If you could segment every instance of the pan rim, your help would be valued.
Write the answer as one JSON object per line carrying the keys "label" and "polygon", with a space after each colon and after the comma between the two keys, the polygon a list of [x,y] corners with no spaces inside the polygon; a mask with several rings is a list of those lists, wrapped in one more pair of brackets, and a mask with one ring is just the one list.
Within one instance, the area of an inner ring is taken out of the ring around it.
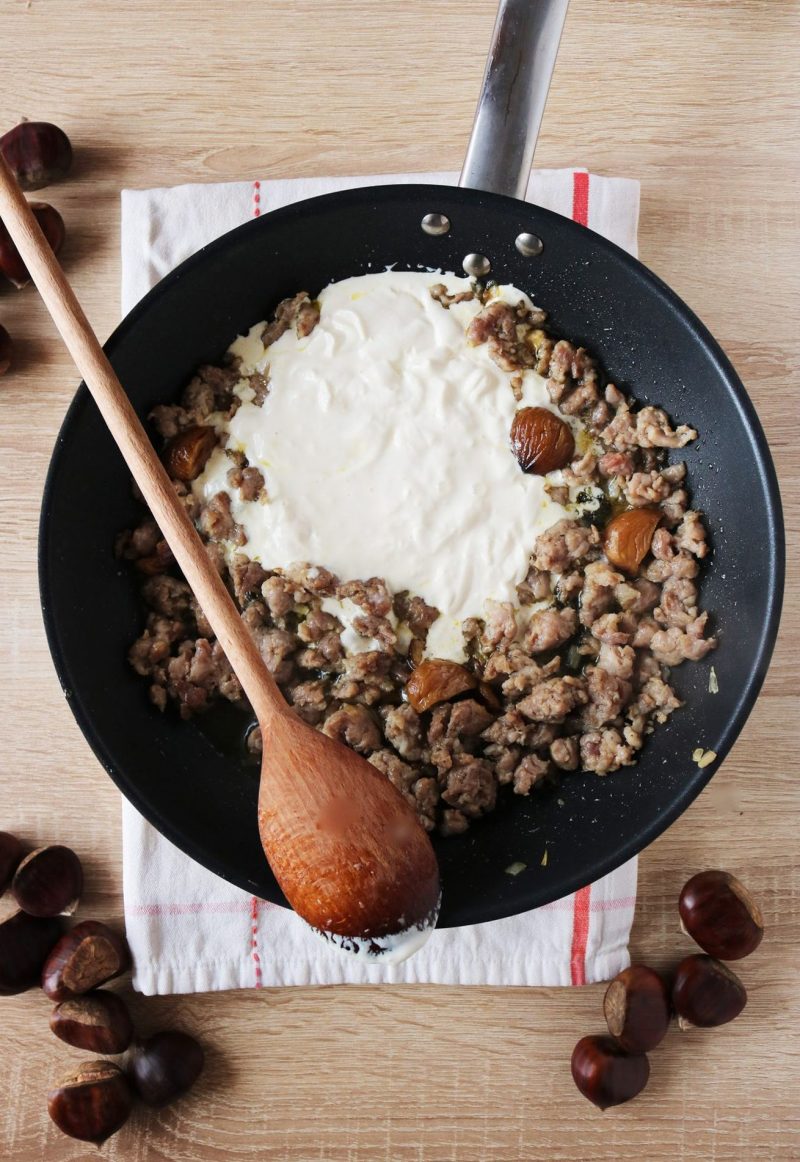
{"label": "pan rim", "polygon": [[[241,237],[326,207],[397,199],[429,202],[444,198],[474,205],[498,203],[513,207],[528,222],[541,221],[543,230],[555,219],[559,230],[575,234],[631,269],[669,308],[679,314],[727,386],[751,441],[768,517],[768,548],[770,555],[764,616],[753,658],[752,672],[729,714],[714,763],[692,775],[671,799],[668,807],[645,825],[640,825],[634,837],[615,846],[614,850],[560,881],[556,893],[544,886],[530,892],[536,900],[520,906],[518,897],[482,908],[473,904],[469,921],[443,914],[441,927],[500,919],[561,898],[608,873],[647,847],[687,809],[719,768],[745,724],[763,684],[775,644],[781,614],[785,571],[785,535],[779,486],[767,439],[753,404],[728,357],[699,318],[657,275],[614,243],[586,227],[546,209],[501,195],[440,185],[409,183],[354,188],[305,199],[246,222],[197,251],[156,284],[119,323],[103,346],[110,358],[145,313],[187,273],[230,246]],[[38,579],[45,632],[56,672],[73,714],[89,746],[121,792],[170,842],[209,870],[248,892],[255,887],[217,859],[142,798],[134,780],[118,769],[105,742],[94,727],[88,710],[70,686],[70,668],[52,609],[53,577],[50,567],[50,513],[61,460],[72,426],[92,399],[82,383],[68,407],[58,433],[46,474],[38,531]]]}

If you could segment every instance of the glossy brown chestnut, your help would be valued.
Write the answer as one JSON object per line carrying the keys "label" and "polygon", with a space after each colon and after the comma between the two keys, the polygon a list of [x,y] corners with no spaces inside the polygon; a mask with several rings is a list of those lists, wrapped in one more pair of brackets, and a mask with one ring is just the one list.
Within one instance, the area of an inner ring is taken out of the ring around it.
{"label": "glossy brown chestnut", "polygon": [[60,922],[54,918],[40,918],[31,916],[24,912],[18,911],[0,924],[0,995],[10,995],[22,992],[38,984],[41,976],[42,966],[59,937],[61,930]]}
{"label": "glossy brown chestnut", "polygon": [[0,324],[0,376],[4,375],[9,369],[12,363],[13,349],[13,344],[10,336],[7,330]]}
{"label": "glossy brown chestnut", "polygon": [[122,1070],[114,1063],[102,1060],[83,1062],[63,1078],[59,1086],[48,1094],[48,1110],[50,1117],[64,1134],[80,1140],[101,1144],[124,1124],[131,1112],[133,1101],[129,1084]]}
{"label": "glossy brown chestnut", "polygon": [[188,1034],[178,1031],[168,1030],[156,1034],[137,1045],[131,1056],[129,1072],[134,1088],[145,1103],[152,1106],[161,1106],[186,1092],[194,1083],[202,1071],[204,1063],[204,1052],[198,1042]]}
{"label": "glossy brown chestnut", "polygon": [[573,1050],[571,1065],[573,1080],[581,1093],[602,1110],[627,1102],[637,1096],[647,1085],[650,1070],[648,1058],[643,1054],[627,1054],[612,1037],[605,1035],[591,1035],[581,1039]]}
{"label": "glossy brown chestnut", "polygon": [[[30,275],[15,245],[4,224],[0,220],[0,272],[20,289],[30,281]],[[65,227],[62,217],[54,207],[46,203],[31,202],[30,207],[54,254],[58,254],[62,247],[65,239]]]}
{"label": "glossy brown chestnut", "polygon": [[60,845],[53,845],[36,850],[27,855],[18,866],[12,884],[12,892],[19,906],[30,915],[43,917],[61,915],[72,915],[77,908],[83,887],[83,873],[80,859],[70,848]]}
{"label": "glossy brown chestnut", "polygon": [[66,175],[72,165],[72,148],[68,137],[59,127],[47,122],[24,121],[0,137],[0,152],[11,169],[22,189],[30,191],[42,188]]}
{"label": "glossy brown chestnut", "polygon": [[63,936],[47,958],[42,971],[42,989],[51,1000],[59,1002],[87,992],[125,972],[131,965],[130,953],[125,938],[98,921],[83,921]]}
{"label": "glossy brown chestnut", "polygon": [[543,475],[565,466],[574,455],[575,444],[571,429],[565,421],[548,409],[541,407],[526,407],[516,412],[513,418],[510,436],[512,450],[523,472],[539,475]]}
{"label": "glossy brown chestnut", "polygon": [[604,529],[603,544],[606,555],[611,564],[631,575],[636,575],[644,558],[650,550],[655,530],[664,514],[660,510],[647,508],[638,508],[624,511],[613,517]]}
{"label": "glossy brown chestnut", "polygon": [[164,449],[163,460],[171,477],[190,483],[199,475],[217,444],[218,438],[214,428],[204,425],[193,425],[180,432],[171,439]]}
{"label": "glossy brown chestnut", "polygon": [[96,991],[63,1002],[54,1009],[50,1019],[50,1028],[55,1035],[67,1044],[98,1054],[120,1054],[130,1046],[133,1034],[133,1026],[127,1007],[121,997],[108,991]]}
{"label": "glossy brown chestnut", "polygon": [[759,906],[741,882],[730,873],[718,870],[706,870],[695,875],[685,884],[679,899],[679,911],[683,929],[709,955],[722,960],[738,960],[752,953],[761,942],[764,931],[763,917]]}
{"label": "glossy brown chestnut", "polygon": [[669,991],[665,982],[657,972],[643,965],[634,965],[618,974],[610,984],[605,994],[603,1005],[604,1015],[610,1032],[628,1053],[645,1053],[653,1049],[662,1041],[668,1030],[670,1019],[670,1002]]}
{"label": "glossy brown chestnut", "polygon": [[[22,858],[24,850],[22,842],[13,834],[2,831],[0,835],[0,897],[5,892],[11,881],[18,865]],[[0,335],[0,345],[3,340]]]}
{"label": "glossy brown chestnut", "polygon": [[686,957],[677,968],[672,990],[672,1004],[678,1016],[678,1024],[683,1029],[694,1027],[716,1027],[734,1020],[744,1010],[747,1000],[747,994],[744,986],[736,974],[723,963],[703,953]]}
{"label": "glossy brown chestnut", "polygon": [[477,687],[478,680],[473,673],[458,663],[448,660],[435,658],[422,660],[413,671],[405,685],[405,693],[408,701],[416,712],[421,713],[444,701]]}

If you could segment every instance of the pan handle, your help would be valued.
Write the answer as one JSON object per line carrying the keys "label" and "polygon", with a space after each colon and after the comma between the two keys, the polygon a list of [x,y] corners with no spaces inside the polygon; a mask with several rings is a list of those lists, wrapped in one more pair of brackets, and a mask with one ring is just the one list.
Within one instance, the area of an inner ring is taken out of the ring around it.
{"label": "pan handle", "polygon": [[569,0],[500,0],[480,97],[459,184],[466,187],[525,198],[534,152]]}

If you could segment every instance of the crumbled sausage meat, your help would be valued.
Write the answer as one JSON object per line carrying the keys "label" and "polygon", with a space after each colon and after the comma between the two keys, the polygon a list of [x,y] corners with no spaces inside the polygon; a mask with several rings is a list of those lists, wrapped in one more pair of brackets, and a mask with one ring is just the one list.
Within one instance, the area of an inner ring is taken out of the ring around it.
{"label": "crumbled sausage meat", "polygon": [[[455,836],[494,806],[499,786],[526,796],[553,772],[590,771],[603,775],[633,762],[648,733],[681,706],[665,668],[701,658],[716,646],[698,597],[700,563],[710,551],[702,514],[691,508],[684,462],[668,463],[667,449],[685,447],[697,434],[685,424],[674,427],[662,408],[638,405],[610,382],[603,385],[599,368],[585,349],[547,333],[544,313],[524,302],[507,303],[479,288],[451,295],[440,282],[429,289],[442,308],[478,298],[481,307],[467,328],[468,343],[485,344],[490,358],[507,373],[514,399],[523,401],[529,369],[544,377],[551,403],[589,436],[557,479],[544,480],[550,499],[579,514],[589,495],[601,500],[593,515],[568,515],[540,534],[530,549],[527,572],[516,584],[516,602],[490,601],[462,624],[466,667],[474,674],[477,688],[419,714],[402,697],[411,666],[424,660],[429,631],[440,613],[419,594],[392,591],[380,576],[341,580],[321,565],[300,561],[269,570],[247,556],[245,532],[234,518],[228,491],[205,500],[190,482],[172,481],[177,498],[200,530],[208,557],[232,593],[264,659],[287,700],[306,722],[364,755],[397,787],[428,829]],[[148,517],[117,539],[116,556],[134,564],[148,611],[142,632],[129,650],[129,663],[149,684],[150,698],[160,711],[173,702],[182,717],[205,712],[222,698],[246,709],[245,697],[199,604],[186,585],[155,522]],[[190,427],[230,418],[243,400],[262,406],[270,390],[268,369],[248,375],[235,357],[223,367],[201,367],[176,404],[154,408],[151,422],[165,442]],[[622,575],[604,556],[603,527],[617,506],[660,508],[661,521],[637,573]],[[300,338],[310,335],[319,320],[319,306],[304,292],[282,301],[261,337],[268,346],[292,327]],[[265,475],[234,447],[226,448],[229,488],[242,503],[270,504]],[[352,627],[376,648],[348,655],[340,619],[322,608],[327,597],[350,600],[359,608]],[[260,754],[261,736],[257,726],[247,735],[247,749]]]}

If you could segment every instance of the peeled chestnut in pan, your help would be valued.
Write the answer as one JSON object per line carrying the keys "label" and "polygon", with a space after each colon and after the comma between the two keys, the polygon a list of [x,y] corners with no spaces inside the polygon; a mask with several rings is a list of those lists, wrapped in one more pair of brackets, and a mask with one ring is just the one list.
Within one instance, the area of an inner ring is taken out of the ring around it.
{"label": "peeled chestnut in pan", "polygon": [[759,906],[741,882],[730,873],[718,870],[706,870],[695,875],[685,884],[679,899],[679,911],[683,929],[709,955],[722,960],[738,960],[752,953],[761,942],[764,931],[763,917]]}
{"label": "peeled chestnut in pan", "polygon": [[12,361],[13,344],[10,336],[7,330],[0,324],[0,376],[4,375],[10,368]]}
{"label": "peeled chestnut in pan", "polygon": [[202,1071],[204,1063],[204,1052],[198,1042],[187,1033],[167,1029],[139,1043],[133,1051],[129,1065],[129,1072],[133,1085],[143,1102],[152,1106],[161,1106],[186,1092],[194,1083]]}
{"label": "peeled chestnut in pan", "polygon": [[[0,219],[0,272],[20,289],[30,281],[30,275],[6,227]],[[65,239],[65,227],[62,217],[54,207],[46,203],[38,202],[31,202],[30,207],[54,254],[58,254],[62,247]]]}
{"label": "peeled chestnut in pan", "polygon": [[23,121],[0,137],[0,151],[23,190],[37,190],[66,175],[72,165],[72,148],[68,137],[59,127],[47,122]]}
{"label": "peeled chestnut in pan", "polygon": [[52,845],[35,850],[27,855],[18,866],[12,884],[12,892],[21,908],[30,914],[36,916],[72,915],[77,907],[83,887],[83,874],[80,859],[70,848],[60,845]]}
{"label": "peeled chestnut in pan", "polygon": [[[0,835],[0,896],[4,893],[11,881],[18,865],[22,858],[24,849],[21,841],[13,834],[2,831]],[[2,374],[2,340],[3,328],[0,326],[0,374]]]}
{"label": "peeled chestnut in pan", "polygon": [[19,910],[0,924],[0,995],[10,995],[22,992],[39,983],[43,964],[59,938],[61,927],[56,918],[42,918],[31,916]]}
{"label": "peeled chestnut in pan", "polygon": [[71,1137],[99,1145],[119,1129],[129,1117],[133,1102],[129,1084],[122,1070],[114,1063],[102,1059],[82,1063],[63,1078],[59,1086],[48,1094],[48,1111],[51,1118],[61,1131]]}
{"label": "peeled chestnut in pan", "polygon": [[133,1034],[133,1026],[127,1007],[121,997],[111,992],[100,990],[67,1000],[56,1006],[50,1018],[50,1028],[59,1039],[70,1045],[98,1054],[122,1054],[130,1045]]}
{"label": "peeled chestnut in pan", "polygon": [[98,921],[83,921],[67,932],[51,951],[42,970],[42,989],[51,1000],[59,1002],[87,992],[125,972],[131,965],[130,952],[125,938]]}
{"label": "peeled chestnut in pan", "polygon": [[668,1030],[670,1019],[670,1002],[669,991],[665,982],[657,972],[643,965],[634,965],[618,974],[610,984],[605,994],[603,1008],[609,1031],[628,1053],[643,1053],[652,1050],[662,1041]]}
{"label": "peeled chestnut in pan", "polygon": [[590,1035],[581,1039],[573,1050],[571,1065],[573,1080],[581,1093],[602,1110],[627,1102],[637,1096],[647,1085],[650,1070],[648,1058],[643,1054],[627,1054],[612,1037],[605,1035]]}
{"label": "peeled chestnut in pan", "polygon": [[744,986],[736,974],[723,963],[707,955],[697,954],[686,957],[677,968],[672,990],[672,1004],[678,1016],[678,1024],[684,1030],[694,1027],[717,1027],[733,1020],[744,1010],[747,1000],[747,994]]}

